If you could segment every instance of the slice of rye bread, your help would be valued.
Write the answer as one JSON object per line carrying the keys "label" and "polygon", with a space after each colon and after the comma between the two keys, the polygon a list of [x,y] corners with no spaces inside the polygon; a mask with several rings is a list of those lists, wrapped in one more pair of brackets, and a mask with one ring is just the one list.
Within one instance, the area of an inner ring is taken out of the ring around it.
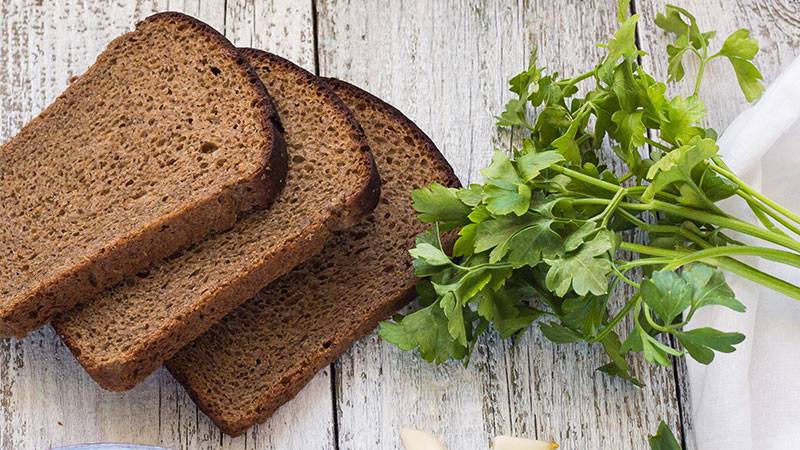
{"label": "slice of rye bread", "polygon": [[0,149],[0,335],[21,337],[58,314],[164,258],[212,233],[231,228],[240,214],[257,207],[266,207],[280,190],[286,171],[285,145],[276,127],[278,122],[264,86],[229,41],[204,23],[177,13],[161,13],[145,19],[134,30],[112,41],[86,73],[73,81],[61,96]]}
{"label": "slice of rye bread", "polygon": [[270,209],[246,216],[231,231],[211,238],[144,274],[133,282],[119,287],[96,300],[82,305],[54,321],[55,328],[83,366],[100,385],[111,390],[127,390],[142,380],[181,348],[192,341],[225,315],[252,297],[262,288],[320,251],[335,231],[355,225],[374,209],[379,199],[379,178],[363,132],[351,113],[332,91],[314,75],[275,55],[249,49],[241,52],[269,89],[284,126],[289,158],[286,186]]}
{"label": "slice of rye bread", "polygon": [[[291,398],[321,369],[333,361],[355,341],[372,330],[376,324],[414,297],[415,279],[408,250],[414,246],[415,236],[429,227],[417,221],[411,203],[411,190],[435,181],[453,187],[460,185],[451,168],[427,136],[399,111],[373,96],[343,81],[329,80],[330,85],[355,114],[365,131],[381,174],[382,196],[379,205],[368,219],[350,230],[339,233],[320,254],[270,285],[168,361],[166,366],[182,384],[198,405],[225,433],[236,435],[266,418]],[[445,247],[452,246],[453,234],[444,238]]]}

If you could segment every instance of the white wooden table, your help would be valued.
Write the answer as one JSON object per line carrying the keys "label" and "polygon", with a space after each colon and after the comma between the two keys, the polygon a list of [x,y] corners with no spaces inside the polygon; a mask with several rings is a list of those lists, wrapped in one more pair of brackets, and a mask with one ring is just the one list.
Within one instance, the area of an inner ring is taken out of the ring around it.
{"label": "white wooden table", "polygon": [[[636,364],[635,370],[647,386],[641,390],[593,371],[604,360],[598,351],[581,346],[554,347],[533,330],[516,345],[490,337],[481,342],[468,369],[454,363],[435,368],[378,340],[374,335],[363,339],[268,421],[234,440],[223,435],[195,406],[182,389],[163,369],[132,391],[121,394],[98,389],[48,327],[21,341],[0,340],[0,448],[5,449],[39,449],[82,442],[118,441],[156,444],[177,449],[401,449],[397,432],[401,425],[421,428],[442,436],[451,450],[487,449],[492,435],[507,434],[555,439],[566,449],[645,449],[645,437],[662,418],[680,433],[688,448],[693,448],[683,368],[663,369]],[[238,45],[256,47],[276,52],[319,74],[344,78],[388,100],[412,118],[433,138],[464,182],[476,181],[495,147],[508,147],[509,136],[498,133],[493,119],[509,97],[505,81],[525,66],[530,49],[535,45],[549,68],[575,73],[588,69],[601,52],[594,43],[605,40],[615,25],[615,2],[608,0],[454,0],[384,1],[326,0],[0,0],[0,140],[5,141],[58,95],[71,75],[82,73],[112,38],[128,30],[140,19],[160,10],[180,10],[209,23]],[[698,14],[702,26],[726,34],[740,27],[749,27],[763,44],[759,61],[769,82],[799,52],[800,4],[797,0],[685,0],[676,2]],[[712,66],[702,92],[712,112],[710,124],[721,130],[744,106],[729,68]],[[637,0],[632,7],[643,16],[639,33],[641,48],[657,56],[656,72],[664,74],[664,35],[653,26],[654,15],[663,8],[663,0]]]}

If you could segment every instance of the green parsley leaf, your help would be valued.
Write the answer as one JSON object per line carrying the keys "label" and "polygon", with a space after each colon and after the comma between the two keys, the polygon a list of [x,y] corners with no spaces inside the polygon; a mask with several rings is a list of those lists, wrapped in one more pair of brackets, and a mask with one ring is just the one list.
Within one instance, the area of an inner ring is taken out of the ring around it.
{"label": "green parsley leaf", "polygon": [[599,296],[591,295],[587,295],[583,297],[573,297],[566,299],[562,305],[563,314],[561,317],[562,322],[572,329],[582,331],[584,335],[590,336],[595,334],[607,317],[607,311],[608,295]]}
{"label": "green parsley leaf", "polygon": [[552,342],[559,344],[573,343],[580,342],[582,339],[580,335],[574,331],[553,321],[549,322],[543,322],[539,324],[541,331],[546,338]]}
{"label": "green parsley leaf", "polygon": [[750,34],[749,30],[743,29],[739,29],[728,36],[719,53],[724,56],[751,60],[755,57],[759,50],[758,42],[754,39],[750,38]]}
{"label": "green parsley leaf", "polygon": [[728,57],[733,68],[742,91],[745,97],[748,102],[753,102],[761,96],[764,90],[762,82],[763,76],[755,65],[749,61],[738,58]]}
{"label": "green parsley leaf", "polygon": [[552,142],[563,134],[563,130],[568,129],[572,123],[572,119],[570,113],[565,106],[557,103],[547,103],[538,116],[534,125],[535,136],[542,147],[550,146]]}
{"label": "green parsley leaf", "polygon": [[458,190],[453,188],[449,188],[437,183],[433,183],[425,187],[412,191],[413,208],[419,213],[419,219],[425,223],[440,222],[440,227],[445,230],[465,225],[469,222],[468,215],[471,211],[470,207],[461,202],[457,194]]}
{"label": "green parsley leaf", "polygon": [[472,256],[474,253],[475,241],[478,224],[470,224],[461,228],[458,233],[459,237],[456,241],[453,248],[453,255],[457,257],[460,256]]}
{"label": "green parsley leaf", "polygon": [[463,347],[467,347],[467,337],[462,306],[453,292],[447,292],[441,299],[440,306],[448,320],[448,331],[451,337]]}
{"label": "green parsley leaf", "polygon": [[674,436],[669,428],[664,421],[661,421],[657,430],[656,434],[648,437],[648,442],[651,450],[681,450],[682,447]]}
{"label": "green parsley leaf", "polygon": [[490,270],[484,270],[479,269],[468,272],[453,282],[446,284],[432,283],[438,295],[443,297],[452,294],[454,299],[460,306],[464,305],[486,286],[492,280],[492,274]]}
{"label": "green parsley leaf", "polygon": [[481,171],[486,180],[486,184],[483,189],[482,199],[488,211],[495,215],[504,215],[512,213],[522,216],[527,210],[530,204],[531,190],[517,173],[510,159],[502,151],[497,151],[494,155],[491,165]]}
{"label": "green parsley leaf", "polygon": [[505,106],[505,111],[501,113],[501,115],[497,117],[497,122],[498,126],[511,127],[518,126],[522,127],[527,126],[527,121],[525,117],[525,112],[528,99],[520,98],[518,99],[510,99]]}
{"label": "green parsley leaf", "polygon": [[710,305],[719,305],[724,306],[738,312],[743,312],[746,310],[745,306],[735,298],[735,294],[725,281],[724,276],[721,272],[705,264],[698,263],[687,266],[683,271],[681,275],[693,288],[692,307],[695,309]]}
{"label": "green parsley leaf", "polygon": [[413,258],[422,260],[426,263],[432,266],[450,265],[450,258],[440,249],[428,243],[422,243],[413,248],[409,252]]}
{"label": "green parsley leaf", "polygon": [[457,191],[456,195],[461,202],[466,205],[470,207],[474,207],[480,204],[482,199],[482,192],[483,188],[481,185],[472,183],[467,188],[463,188]]}
{"label": "green parsley leaf", "polygon": [[698,185],[708,199],[715,202],[728,198],[735,194],[739,188],[737,184],[725,177],[706,167],[701,176]]}
{"label": "green parsley leaf", "polygon": [[621,58],[634,60],[639,56],[647,54],[638,49],[635,40],[635,35],[636,27],[639,17],[638,13],[627,18],[620,26],[614,35],[605,46],[608,51],[607,62],[614,64]]}
{"label": "green parsley leaf", "polygon": [[515,185],[524,182],[517,173],[515,168],[508,156],[502,150],[496,150],[493,156],[491,164],[487,167],[481,170],[481,174],[485,177],[485,182],[490,183]]}
{"label": "green parsley leaf", "polygon": [[483,200],[486,205],[487,210],[494,215],[504,215],[513,213],[519,216],[523,215],[528,209],[530,204],[531,192],[530,188],[524,184],[519,184],[509,187],[505,185],[500,186],[492,184],[488,184],[484,187],[483,196]]}
{"label": "green parsley leaf", "polygon": [[564,157],[556,151],[546,151],[542,152],[528,152],[519,157],[516,162],[516,168],[519,172],[523,180],[527,182],[539,176],[541,172],[555,164],[564,160]]}
{"label": "green parsley leaf", "polygon": [[651,182],[642,197],[645,202],[653,199],[655,195],[674,183],[688,183],[695,186],[692,176],[693,171],[696,166],[717,154],[718,147],[714,141],[707,138],[701,139],[695,138],[688,144],[680,147],[668,153],[660,160],[651,166],[646,176]]}
{"label": "green parsley leaf", "polygon": [[710,305],[721,305],[738,312],[745,312],[745,306],[735,298],[734,293],[727,284],[722,273],[707,265],[699,263],[688,265],[680,274],[673,271],[657,271],[653,273],[651,278],[642,282],[640,292],[645,302],[662,320],[665,326],[671,324],[677,316],[690,307],[694,310]]}
{"label": "green parsley leaf", "polygon": [[630,61],[624,61],[614,69],[614,79],[611,87],[613,92],[616,94],[619,104],[623,111],[630,113],[636,110],[639,104],[639,97],[640,91],[634,78],[632,70],[632,66]]}
{"label": "green parsley leaf", "polygon": [[552,230],[553,220],[544,218],[538,218],[525,227],[514,234],[511,238],[495,248],[490,257],[490,262],[496,262],[508,253],[508,261],[515,268],[526,266],[535,267],[541,260],[542,255],[552,258],[561,252],[561,238],[559,234]]}
{"label": "green parsley leaf", "polygon": [[575,253],[556,259],[544,259],[550,267],[545,278],[546,288],[560,297],[565,295],[571,288],[576,294],[583,296],[590,292],[595,295],[602,295],[607,292],[608,284],[608,275],[612,269],[611,262],[605,254],[615,247],[612,238],[606,233],[599,233],[594,239],[586,243]]}
{"label": "green parsley leaf", "polygon": [[667,5],[664,13],[658,13],[655,21],[656,25],[664,30],[677,36],[685,36],[690,40],[693,47],[699,49],[708,46],[708,40],[713,37],[713,33],[703,33],[700,31],[695,17],[685,9],[672,5]]}
{"label": "green parsley leaf", "polygon": [[759,50],[759,45],[754,39],[750,38],[750,32],[745,29],[739,29],[727,37],[719,54],[727,58],[731,64],[736,74],[739,85],[748,102],[752,102],[759,98],[763,92],[764,88],[762,83],[763,77],[760,72],[752,62]]}
{"label": "green parsley leaf", "polygon": [[644,383],[643,383],[638,379],[631,375],[629,371],[623,369],[619,366],[613,362],[611,362],[597,368],[597,370],[613,377],[621,378],[629,382],[638,387],[644,387]]}
{"label": "green parsley leaf", "polygon": [[714,358],[714,350],[729,354],[735,350],[734,346],[742,342],[745,338],[744,334],[723,332],[712,328],[705,327],[693,329],[688,331],[674,332],[675,335],[691,356],[697,361],[703,364],[708,364],[712,362]]}
{"label": "green parsley leaf", "polygon": [[688,35],[681,35],[673,44],[667,44],[668,64],[668,81],[682,81],[685,75],[685,68],[683,64],[683,60],[686,53],[689,49],[689,44],[690,46]]}
{"label": "green parsley leaf", "polygon": [[677,273],[673,271],[655,271],[651,278],[642,282],[640,291],[642,297],[645,302],[662,320],[665,325],[669,325],[685,310],[691,306],[693,290],[691,285],[687,282]]}
{"label": "green parsley leaf", "polygon": [[[478,224],[476,232],[475,245],[475,252],[480,253],[494,248],[506,242],[513,237],[516,233],[524,228],[537,218],[530,214],[522,217],[514,216],[503,216],[488,219]],[[501,250],[504,256],[507,250]],[[503,256],[495,256],[500,259]]]}
{"label": "green parsley leaf", "polygon": [[697,123],[705,116],[706,112],[703,102],[697,97],[693,96],[685,98],[678,96],[670,101],[666,106],[666,111],[667,121],[661,123],[661,138],[673,144],[680,145],[688,143],[692,138],[703,135],[703,129],[693,124]]}
{"label": "green parsley leaf", "polygon": [[623,344],[622,351],[624,352],[632,350],[642,352],[646,361],[664,366],[670,366],[671,362],[668,356],[682,356],[681,352],[670,347],[649,334],[644,329],[637,325],[631,332],[626,340]]}
{"label": "green parsley leaf", "polygon": [[571,126],[566,133],[552,141],[552,145],[561,156],[566,160],[575,165],[580,165],[581,161],[581,154],[580,149],[575,139],[577,130],[577,127]]}
{"label": "green parsley leaf", "polygon": [[587,221],[568,236],[564,241],[564,250],[568,252],[574,251],[584,243],[585,238],[594,233],[597,228],[597,224],[595,222]]}
{"label": "green parsley leaf", "polygon": [[629,365],[622,350],[622,344],[618,335],[612,331],[601,340],[604,349],[611,359],[611,362],[598,368],[598,370],[610,375],[622,378],[639,387],[644,387],[643,383],[632,375]]}
{"label": "green parsley leaf", "polygon": [[449,265],[449,258],[445,255],[440,243],[439,236],[440,231],[437,223],[434,223],[432,227],[427,231],[417,236],[416,241],[417,246],[409,251],[413,259],[412,262],[416,276],[428,276],[436,274],[442,270],[440,266]]}
{"label": "green parsley leaf", "polygon": [[437,303],[428,306],[399,319],[394,322],[385,321],[380,324],[378,333],[380,337],[406,351],[418,349],[420,356],[429,362],[442,363],[450,359],[462,359],[466,354],[466,348],[458,344],[452,337],[449,331],[449,321],[444,312]]}
{"label": "green parsley leaf", "polygon": [[633,151],[645,144],[646,132],[646,128],[643,122],[644,111],[628,112],[621,110],[616,112],[612,116],[612,120],[616,126],[616,131],[614,136],[626,150],[626,160],[628,159],[627,154]]}
{"label": "green parsley leaf", "polygon": [[521,305],[517,304],[516,296],[510,291],[506,289],[500,289],[496,291],[492,290],[483,290],[476,297],[478,301],[477,313],[488,321],[493,322],[494,327],[498,332],[502,338],[508,338],[516,335],[528,328],[531,324],[543,314],[543,312],[525,305]]}

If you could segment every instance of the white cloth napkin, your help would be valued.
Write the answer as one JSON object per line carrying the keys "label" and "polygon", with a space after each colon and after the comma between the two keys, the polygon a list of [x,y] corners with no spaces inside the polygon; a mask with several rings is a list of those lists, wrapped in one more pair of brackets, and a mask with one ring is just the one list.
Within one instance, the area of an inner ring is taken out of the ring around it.
{"label": "white cloth napkin", "polygon": [[[726,275],[739,300],[747,306],[747,313],[737,313],[717,306],[697,313],[688,328],[710,326],[726,331],[738,331],[746,334],[746,339],[733,354],[718,354],[708,367],[690,360],[688,366],[695,444],[699,450],[775,450],[800,449],[800,302],[730,275]],[[724,132],[719,142],[725,160],[737,174],[753,187],[792,211],[800,212],[800,57],[773,82],[759,102],[738,116]],[[800,284],[800,270],[762,261],[757,264],[759,269],[795,284]],[[725,200],[722,207],[736,216],[752,216],[742,201]]]}

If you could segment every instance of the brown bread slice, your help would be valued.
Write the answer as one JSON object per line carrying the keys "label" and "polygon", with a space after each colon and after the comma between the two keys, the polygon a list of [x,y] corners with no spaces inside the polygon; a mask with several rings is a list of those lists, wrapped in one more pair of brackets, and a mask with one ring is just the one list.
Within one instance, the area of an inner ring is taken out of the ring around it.
{"label": "brown bread slice", "polygon": [[241,220],[232,230],[202,242],[188,251],[142,275],[133,282],[116,288],[100,298],[76,308],[54,322],[55,327],[80,362],[100,385],[111,390],[130,389],[181,348],[269,283],[320,251],[333,232],[361,221],[376,206],[379,196],[379,179],[363,133],[350,112],[325,84],[312,74],[279,57],[255,50],[242,50],[243,54],[270,91],[284,126],[289,158],[286,186],[270,209],[254,213]]}
{"label": "brown bread slice", "polygon": [[0,335],[23,336],[65,310],[180,249],[198,241],[210,233],[230,228],[240,213],[268,205],[280,189],[286,170],[285,147],[273,123],[276,119],[263,85],[228,40],[203,23],[177,13],[162,13],[142,21],[133,31],[113,40],[86,73],[73,81],[63,94],[0,149],[0,331]]}
{"label": "brown bread slice", "polygon": [[381,174],[382,196],[379,205],[368,219],[350,230],[338,234],[319,255],[269,286],[172,358],[167,365],[172,374],[180,381],[202,410],[226,433],[236,435],[266,418],[295,395],[319,370],[333,361],[356,340],[372,330],[378,323],[414,296],[415,278],[411,269],[408,251],[414,244],[415,236],[427,227],[416,220],[409,195],[412,189],[435,182],[457,187],[458,181],[451,168],[427,136],[397,110],[362,90],[340,81],[330,80],[330,85],[355,114],[365,131]]}

